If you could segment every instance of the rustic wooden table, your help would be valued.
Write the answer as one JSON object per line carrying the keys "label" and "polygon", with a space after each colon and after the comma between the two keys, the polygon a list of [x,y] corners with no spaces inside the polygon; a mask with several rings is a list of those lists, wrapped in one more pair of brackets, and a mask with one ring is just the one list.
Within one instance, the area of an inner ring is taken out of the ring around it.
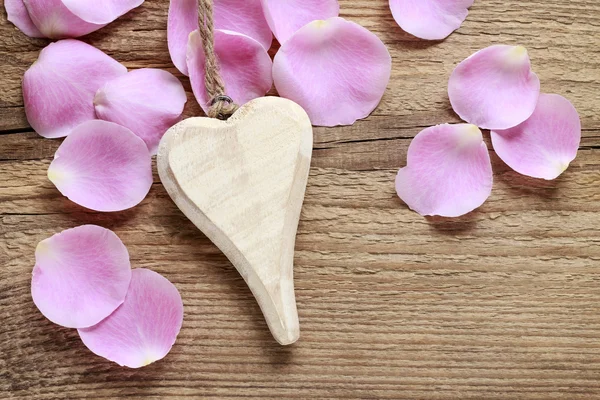
{"label": "rustic wooden table", "polygon": [[[301,324],[301,341],[290,347],[280,347],[272,340],[255,300],[230,263],[173,205],[157,178],[147,200],[127,213],[103,214],[86,211],[63,198],[46,177],[46,170],[60,141],[40,138],[28,127],[23,108],[20,77],[48,42],[25,37],[0,15],[0,236],[0,399],[226,398],[285,399],[600,399],[600,2],[593,0],[477,0],[465,25],[444,42],[425,42],[404,34],[392,20],[386,0],[341,0],[342,15],[374,31],[388,45],[393,58],[393,77],[382,103],[371,117],[350,127],[315,130],[314,158],[297,241],[295,279]],[[397,169],[404,164],[409,140],[425,126],[459,121],[450,108],[446,92],[447,78],[456,64],[474,51],[495,43],[520,44],[527,46],[544,90],[569,97],[581,114],[584,135],[578,158],[561,178],[551,183],[525,178],[509,170],[492,152],[495,175],[494,193],[484,207],[460,219],[425,219],[410,211],[395,195],[393,181]],[[185,307],[184,325],[175,347],[164,360],[141,370],[122,369],[88,352],[74,330],[59,328],[45,319],[33,305],[29,291],[36,242],[64,229],[90,222],[115,230],[130,250],[133,266],[150,268],[167,276],[181,291]],[[155,67],[175,72],[166,47],[167,0],[148,0],[143,6],[84,40],[102,49],[130,68]],[[186,116],[200,114],[191,93]]]}

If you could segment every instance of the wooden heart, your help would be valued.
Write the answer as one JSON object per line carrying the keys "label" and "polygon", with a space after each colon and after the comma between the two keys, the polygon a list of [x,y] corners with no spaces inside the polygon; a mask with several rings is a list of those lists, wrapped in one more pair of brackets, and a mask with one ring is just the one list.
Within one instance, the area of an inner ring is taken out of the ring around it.
{"label": "wooden heart", "polygon": [[292,101],[276,97],[264,97],[252,101],[243,106],[227,121],[205,118],[190,118],[172,127],[161,140],[158,153],[158,169],[161,180],[170,196],[187,217],[226,255],[242,276],[258,301],[273,336],[281,344],[292,344],[299,338],[299,325],[294,292],[293,265],[295,238],[308,177],[312,151],[313,137],[311,123],[305,111]]}

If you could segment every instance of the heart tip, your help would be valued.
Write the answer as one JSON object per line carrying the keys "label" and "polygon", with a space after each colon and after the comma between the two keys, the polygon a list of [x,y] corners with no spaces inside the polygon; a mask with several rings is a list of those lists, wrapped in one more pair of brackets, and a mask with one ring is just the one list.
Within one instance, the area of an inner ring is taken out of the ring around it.
{"label": "heart tip", "polygon": [[275,336],[274,336],[276,340],[279,344],[284,346],[291,345],[297,342],[299,338],[299,330],[293,330],[291,331],[287,331],[279,335]]}

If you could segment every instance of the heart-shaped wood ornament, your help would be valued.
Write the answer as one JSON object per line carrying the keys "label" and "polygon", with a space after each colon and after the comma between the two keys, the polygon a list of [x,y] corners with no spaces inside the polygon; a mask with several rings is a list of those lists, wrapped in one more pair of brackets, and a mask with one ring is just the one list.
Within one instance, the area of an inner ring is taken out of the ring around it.
{"label": "heart-shaped wood ornament", "polygon": [[227,121],[201,117],[186,119],[168,130],[160,144],[158,154],[158,169],[161,180],[168,193],[184,214],[226,255],[242,276],[257,300],[272,334],[279,344],[292,344],[299,338],[299,325],[294,292],[293,267],[295,239],[309,172],[313,141],[312,125],[306,112],[293,101],[276,97],[262,97],[245,104]]}

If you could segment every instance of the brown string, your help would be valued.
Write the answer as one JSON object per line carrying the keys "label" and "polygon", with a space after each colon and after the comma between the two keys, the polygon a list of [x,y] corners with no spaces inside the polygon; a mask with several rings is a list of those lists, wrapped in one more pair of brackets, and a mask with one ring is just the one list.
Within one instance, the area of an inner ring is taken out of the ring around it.
{"label": "brown string", "polygon": [[236,111],[238,107],[231,98],[226,95],[224,82],[219,72],[219,67],[214,48],[214,30],[213,7],[212,0],[199,0],[200,19],[199,24],[199,30],[203,46],[203,50],[205,57],[205,85],[208,96],[210,100],[207,115],[212,118],[217,118],[223,120],[227,120]]}

